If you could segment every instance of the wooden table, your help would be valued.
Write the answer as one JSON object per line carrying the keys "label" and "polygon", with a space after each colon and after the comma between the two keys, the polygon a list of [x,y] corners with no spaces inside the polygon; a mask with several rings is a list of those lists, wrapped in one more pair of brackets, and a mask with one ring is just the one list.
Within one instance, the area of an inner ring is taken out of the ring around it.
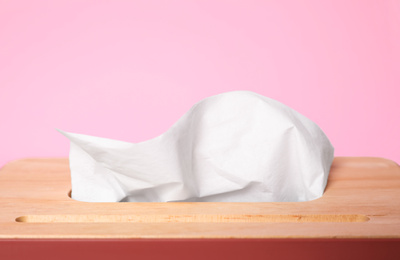
{"label": "wooden table", "polygon": [[9,163],[0,170],[0,259],[47,259],[69,259],[83,257],[102,259],[116,258],[121,259],[153,259],[246,259],[264,259],[268,256],[274,259],[320,259],[324,257],[330,259],[400,259],[400,167],[392,161],[380,158],[366,158],[336,157],[333,163],[324,196],[316,200],[305,202],[261,203],[216,203],[212,202],[144,203],[92,203],[76,201],[69,197],[71,187],[68,159],[24,159]]}

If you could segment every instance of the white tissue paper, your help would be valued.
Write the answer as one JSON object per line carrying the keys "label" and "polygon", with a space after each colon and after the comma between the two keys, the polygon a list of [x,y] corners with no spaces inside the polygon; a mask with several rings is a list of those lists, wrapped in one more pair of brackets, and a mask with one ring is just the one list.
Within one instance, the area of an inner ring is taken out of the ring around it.
{"label": "white tissue paper", "polygon": [[205,202],[292,202],[312,200],[321,197],[324,191],[333,158],[334,150],[328,138],[316,124],[296,111],[281,103],[253,92],[245,91],[234,91],[213,96],[198,102],[167,131],[154,139],[138,143],[132,143],[59,131],[71,140],[70,157],[70,165],[72,185],[72,198],[80,201],[95,202],[175,202],[182,201]]}

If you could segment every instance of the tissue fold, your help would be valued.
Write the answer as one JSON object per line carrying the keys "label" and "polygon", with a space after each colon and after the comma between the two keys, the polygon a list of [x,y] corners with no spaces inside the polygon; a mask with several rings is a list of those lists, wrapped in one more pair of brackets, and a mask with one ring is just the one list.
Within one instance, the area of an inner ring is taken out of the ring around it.
{"label": "tissue fold", "polygon": [[250,91],[234,91],[213,96],[198,102],[169,129],[161,135],[153,139],[138,143],[133,143],[59,131],[70,139],[70,164],[72,187],[72,198],[80,201],[95,202],[170,202],[175,201],[216,202],[291,202],[312,200],[321,197],[324,191],[334,154],[332,145],[324,133],[314,122],[287,106],[274,100]]}

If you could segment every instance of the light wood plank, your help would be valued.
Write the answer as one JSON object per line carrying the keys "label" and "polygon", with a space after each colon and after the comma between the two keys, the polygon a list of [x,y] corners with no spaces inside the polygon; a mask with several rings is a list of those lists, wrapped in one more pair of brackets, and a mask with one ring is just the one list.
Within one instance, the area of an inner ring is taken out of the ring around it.
{"label": "light wood plank", "polygon": [[263,203],[222,203],[206,202],[148,203],[91,203],[76,201],[67,196],[70,190],[70,174],[67,158],[25,159],[12,162],[3,167],[0,171],[0,238],[400,238],[400,167],[392,161],[380,158],[362,158],[336,157],[333,164],[324,196],[316,200],[305,202]]}

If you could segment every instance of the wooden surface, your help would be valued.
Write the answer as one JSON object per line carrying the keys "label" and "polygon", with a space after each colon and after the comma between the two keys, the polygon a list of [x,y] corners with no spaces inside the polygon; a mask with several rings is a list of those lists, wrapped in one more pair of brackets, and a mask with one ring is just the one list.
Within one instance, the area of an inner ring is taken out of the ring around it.
{"label": "wooden surface", "polygon": [[208,202],[186,203],[92,203],[75,201],[68,196],[70,189],[70,174],[67,159],[25,159],[12,162],[0,169],[0,239],[21,238],[201,238],[378,238],[400,238],[400,167],[392,161],[379,158],[362,158],[336,157],[333,164],[324,196],[316,200],[306,202],[262,203],[214,203]]}

